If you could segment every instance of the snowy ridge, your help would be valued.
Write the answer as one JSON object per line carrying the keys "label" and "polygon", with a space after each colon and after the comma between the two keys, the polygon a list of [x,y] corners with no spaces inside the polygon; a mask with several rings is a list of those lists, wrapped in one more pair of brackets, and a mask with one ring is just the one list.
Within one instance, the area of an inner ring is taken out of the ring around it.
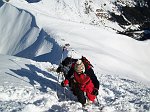
{"label": "snowy ridge", "polygon": [[[1,17],[0,22],[1,20],[0,33],[1,33],[0,40],[1,45],[0,50],[1,53],[5,54],[14,55],[23,50],[33,43],[38,35],[39,31],[35,23],[35,20],[33,20],[33,17],[28,13],[24,11],[19,10],[11,5],[8,4],[4,4],[0,9],[0,13]],[[2,43],[6,43],[7,44],[2,44]],[[17,23],[15,22],[18,21]],[[10,18],[11,16],[11,20]],[[25,18],[27,19],[24,19]]]}
{"label": "snowy ridge", "polygon": [[[61,48],[59,46],[57,42],[55,42],[55,40],[42,29],[39,29],[35,22],[35,18],[30,13],[20,9],[18,9],[15,7],[9,4],[5,3],[0,9],[0,13],[1,17],[0,22],[2,23],[0,27],[0,42],[1,44],[0,49],[0,53],[2,54],[13,55],[26,58],[33,59],[41,61],[46,61],[50,60],[43,54],[47,54],[50,57],[54,57],[49,53],[53,51],[53,47],[59,51],[56,52],[59,52]],[[59,56],[58,55],[57,59],[55,55],[56,60],[53,60],[53,63],[58,63]],[[9,19],[10,16],[12,16],[10,21]],[[5,44],[2,43],[7,43]],[[40,60],[39,59],[40,56]]]}
{"label": "snowy ridge", "polygon": [[[9,4],[2,5],[0,9],[0,23],[3,23],[0,27],[0,44],[1,42],[0,53],[5,54],[0,56],[0,112],[7,112],[13,111],[18,112],[62,112],[83,112],[87,111],[98,112],[150,112],[150,77],[149,73],[150,59],[149,61],[150,53],[150,41],[140,42],[126,36],[118,35],[113,32],[110,32],[98,27],[78,22],[75,19],[82,20],[76,14],[83,16],[81,12],[84,8],[82,7],[83,3],[78,0],[52,0],[51,2],[48,0],[41,0],[33,3],[29,3],[25,0],[10,0]],[[97,101],[91,106],[87,110],[82,108],[81,104],[76,99],[68,88],[61,88],[60,83],[63,79],[59,73],[58,75],[55,71],[62,58],[62,53],[64,58],[68,55],[79,58],[82,55],[86,56],[94,66],[94,70],[100,82],[100,89],[97,98],[100,104],[98,105]],[[67,44],[70,46],[62,52],[62,49]],[[69,14],[72,19],[74,16],[74,20],[68,20]],[[62,18],[60,15],[66,12],[68,12]],[[9,18],[10,14],[12,16],[11,21]],[[58,8],[56,13],[55,10],[56,6]],[[83,20],[87,17],[84,14]],[[100,4],[99,0],[94,0]],[[117,27],[114,23],[112,27]],[[48,9],[50,5],[52,9]],[[88,15],[93,17],[91,13]],[[59,74],[60,76],[59,82],[58,79]],[[106,4],[106,9],[109,8]],[[109,5],[110,0],[107,1]],[[114,6],[111,3],[110,6]],[[71,16],[71,10],[73,13]],[[7,56],[9,55],[15,55],[13,56]],[[104,0],[101,2],[104,3]]]}

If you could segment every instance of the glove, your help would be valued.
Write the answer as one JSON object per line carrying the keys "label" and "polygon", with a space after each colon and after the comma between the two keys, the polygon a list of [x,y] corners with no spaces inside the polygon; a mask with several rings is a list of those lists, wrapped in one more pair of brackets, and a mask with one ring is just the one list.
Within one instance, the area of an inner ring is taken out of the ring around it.
{"label": "glove", "polygon": [[59,66],[56,70],[57,73],[60,73],[62,70],[61,66]]}
{"label": "glove", "polygon": [[68,86],[69,82],[67,79],[61,82],[61,86],[64,87]]}
{"label": "glove", "polygon": [[97,96],[98,94],[98,90],[99,89],[95,88],[92,93],[93,95]]}

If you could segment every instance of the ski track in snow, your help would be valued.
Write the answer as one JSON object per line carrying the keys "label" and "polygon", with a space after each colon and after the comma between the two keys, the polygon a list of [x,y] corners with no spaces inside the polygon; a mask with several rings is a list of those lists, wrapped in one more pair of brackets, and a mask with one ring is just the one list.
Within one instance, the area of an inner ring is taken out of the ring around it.
{"label": "ski track in snow", "polygon": [[[57,78],[58,74],[54,71],[51,70],[56,69],[57,66],[44,62],[37,62],[31,61],[31,65],[25,65],[29,67],[29,70],[25,69],[15,70],[11,70],[14,72],[19,76],[26,77],[29,79],[29,83],[33,86],[31,87],[15,87],[10,85],[8,86],[6,85],[0,86],[0,111],[3,112],[28,112],[32,111],[30,110],[37,112],[92,112],[128,112],[146,112],[150,111],[150,88],[146,87],[146,86],[131,80],[122,78],[115,76],[103,74],[99,74],[100,88],[98,98],[100,105],[101,103],[102,110],[99,109],[99,105],[97,103],[93,105],[87,109],[83,109],[81,105],[77,100],[67,88],[65,90],[66,95],[64,95],[64,89],[57,82]],[[61,82],[61,76],[59,82]],[[48,69],[46,68],[50,68],[50,70]]]}

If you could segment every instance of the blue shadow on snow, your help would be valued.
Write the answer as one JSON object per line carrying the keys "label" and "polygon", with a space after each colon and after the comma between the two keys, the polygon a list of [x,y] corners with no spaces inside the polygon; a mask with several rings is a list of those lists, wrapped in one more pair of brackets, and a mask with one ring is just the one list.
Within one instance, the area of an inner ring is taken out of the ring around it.
{"label": "blue shadow on snow", "polygon": [[[47,72],[43,71],[37,67],[31,64],[26,64],[26,66],[30,69],[23,68],[16,70],[10,69],[10,71],[14,72],[16,75],[17,76],[13,75],[12,76],[16,77],[16,79],[18,74],[18,76],[25,77],[27,77],[29,81],[29,83],[33,86],[37,85],[36,84],[35,82],[37,82],[40,86],[38,89],[43,92],[47,92],[47,88],[49,88],[54,91],[59,91],[60,93],[63,92],[63,88],[60,86],[61,85],[57,83],[57,78],[55,77],[51,74]],[[37,73],[40,73],[44,75],[44,77],[38,75]],[[56,81],[53,81],[46,78],[50,78],[54,80]],[[9,72],[9,75],[11,75],[11,74]],[[19,77],[17,78],[21,79]]]}

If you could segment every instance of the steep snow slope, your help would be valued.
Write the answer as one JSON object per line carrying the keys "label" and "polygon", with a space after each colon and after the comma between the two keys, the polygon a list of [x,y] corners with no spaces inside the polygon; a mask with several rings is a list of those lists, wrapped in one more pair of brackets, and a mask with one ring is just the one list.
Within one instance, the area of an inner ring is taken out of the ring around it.
{"label": "steep snow slope", "polygon": [[[88,57],[95,66],[96,71],[101,71],[99,72],[110,74],[121,75],[126,76],[135,80],[137,79],[143,82],[144,83],[149,84],[150,79],[149,78],[149,74],[150,70],[149,69],[150,63],[149,59],[150,55],[150,50],[149,41],[143,42],[139,42],[135,40],[128,37],[114,34],[94,26],[83,24],[73,22],[69,22],[59,19],[54,18],[50,16],[44,14],[37,9],[33,7],[27,9],[30,11],[34,14],[35,14],[37,24],[45,30],[49,36],[45,34],[40,36],[38,40],[32,45],[26,49],[16,55],[28,58],[33,58],[39,60],[47,61],[49,60],[50,62],[58,64],[61,58],[61,47],[58,45],[66,45],[64,44],[68,43],[71,45],[69,50],[73,49],[78,52]],[[43,51],[48,51],[48,49],[50,49],[48,53],[43,53],[43,55],[36,57],[35,57],[35,53],[39,52],[39,54]],[[43,38],[46,38],[46,43],[47,47],[43,47],[39,46],[43,43]],[[24,9],[25,8],[27,8],[25,3]],[[24,3],[23,1],[22,5],[22,7]],[[21,6],[21,4],[18,5]],[[93,59],[98,59],[96,60]]]}
{"label": "steep snow slope", "polygon": [[[141,23],[145,24],[145,22],[149,22],[149,18],[148,13],[149,15],[148,6],[148,1],[146,0],[141,1],[139,0],[81,0],[56,0],[50,0],[52,1],[46,0],[40,0],[42,1],[31,3],[33,4],[28,5],[28,7],[35,7],[41,10],[44,14],[57,18],[66,20],[71,21],[79,22],[89,24],[100,26],[107,29],[112,29],[121,32],[121,31],[125,31],[130,29],[135,30],[139,30],[141,26],[142,27]],[[14,4],[14,5],[20,3],[25,3],[27,6],[27,1],[25,0],[11,0],[10,2]],[[143,14],[141,10],[145,10]],[[144,19],[141,22],[140,18]],[[21,4],[20,8],[25,6],[23,6]]]}
{"label": "steep snow slope", "polygon": [[[19,112],[57,112],[55,111],[62,112],[86,112],[82,108],[81,104],[77,102],[77,99],[72,94],[69,89],[63,89],[58,82],[57,78],[58,74],[54,71],[57,66],[52,64],[48,62],[37,62],[27,59],[20,58],[12,56],[0,55],[0,63],[1,61],[0,68],[0,112],[8,112],[12,111]],[[103,112],[118,112],[122,111],[133,112],[148,112],[150,109],[150,89],[141,83],[138,83],[132,80],[127,79],[118,77],[115,77],[111,75],[106,75],[97,73],[97,76],[100,82],[100,87],[99,94],[97,98],[101,104],[102,110],[99,109],[99,105],[93,105],[88,109],[91,111],[98,112],[102,111]]]}
{"label": "steep snow slope", "polygon": [[[57,63],[60,57],[60,56],[51,55],[50,51],[51,52],[53,52],[54,49],[59,51],[61,49],[52,37],[51,37],[43,30],[38,28],[35,22],[35,20],[33,16],[28,12],[23,10],[18,9],[15,7],[9,4],[6,4],[6,3],[0,7],[0,24],[1,22],[0,29],[0,44],[1,44],[0,48],[0,52],[1,54],[14,55],[27,58],[38,60],[41,61],[51,60],[50,58],[51,56],[51,58],[55,56],[56,59],[50,62]],[[40,60],[38,58],[40,55]]]}
{"label": "steep snow slope", "polygon": [[[114,33],[106,31],[98,27],[93,26],[64,20],[52,17],[48,15],[42,11],[36,5],[30,4],[22,0],[17,0],[13,3],[18,7],[22,7],[33,14],[35,18],[37,24],[42,30],[36,32],[39,36],[35,39],[34,43],[30,45],[25,49],[15,55],[29,58],[33,58],[38,60],[42,60],[46,61],[50,60],[50,62],[58,64],[60,61],[62,52],[64,57],[69,53],[72,57],[75,57],[74,53],[78,54],[78,56],[83,55],[87,57],[91,61],[94,66],[94,70],[100,82],[100,89],[98,99],[101,105],[104,106],[103,112],[118,112],[122,111],[133,112],[146,112],[150,111],[150,87],[149,89],[150,82],[149,73],[150,59],[149,61],[150,53],[150,41],[140,42],[130,38],[126,36],[118,35]],[[11,111],[18,111],[31,112],[35,111],[40,112],[51,112],[55,111],[64,112],[84,112],[80,105],[72,95],[68,89],[65,89],[66,95],[62,94],[64,91],[60,85],[57,81],[58,74],[52,70],[57,67],[47,62],[37,62],[20,58],[4,55],[0,55],[0,108],[2,112]],[[97,104],[92,106],[92,110],[95,112],[99,112],[100,110]],[[63,53],[61,47],[65,46],[65,44],[69,44],[71,46]],[[24,24],[24,17],[18,26],[21,29]],[[18,11],[18,9],[14,9],[17,11],[12,11],[15,15]],[[13,43],[15,45],[14,41],[9,41],[9,45]],[[12,6],[8,5],[3,5],[9,8],[10,6],[14,10]],[[7,25],[8,29],[13,26]],[[5,44],[5,39],[8,40],[5,38],[2,44]],[[17,20],[13,23],[17,23]],[[3,14],[3,16],[8,13]],[[19,50],[17,48],[16,52]],[[47,70],[48,67],[50,71]],[[26,41],[28,41],[29,37]],[[147,84],[148,86],[144,85]]]}
{"label": "steep snow slope", "polygon": [[[37,63],[30,60],[26,59],[19,58],[11,56],[4,55],[0,55],[0,63],[1,61],[0,68],[0,111],[3,112],[8,112],[12,111],[19,112],[17,111],[28,112],[33,112],[33,111],[37,112],[41,112],[45,110],[47,110],[52,107],[51,106],[56,104],[57,101],[58,103],[58,98],[56,93],[56,89],[55,89],[58,85],[56,82],[56,77],[51,75],[52,74],[45,71],[41,70],[44,69],[48,67],[50,68],[52,65],[49,63],[42,63],[41,65],[42,69],[30,63]],[[59,85],[60,90],[58,90],[61,94],[61,89]]]}
{"label": "steep snow slope", "polygon": [[[0,9],[0,17],[1,15],[0,21],[1,25],[0,26],[0,44],[1,44],[0,48],[0,52],[4,54],[14,55],[18,53],[26,48],[32,44],[33,44],[36,39],[37,38],[40,31],[36,25],[35,22],[34,18],[28,13],[22,10],[22,11],[8,4],[4,4]],[[5,43],[7,44],[2,44]]]}
{"label": "steep snow slope", "polygon": [[[16,4],[20,4],[18,7],[23,8],[26,6],[32,8],[39,9],[45,14],[56,18],[63,19],[69,21],[79,22],[81,23],[90,24],[102,27],[108,30],[113,30],[117,32],[117,33],[121,33],[132,37],[135,39],[140,40],[144,40],[149,39],[149,35],[146,34],[145,31],[142,33],[138,33],[133,31],[141,30],[145,30],[145,29],[149,30],[150,18],[150,10],[149,12],[150,2],[147,0],[97,0],[66,0],[50,0],[52,1],[46,0],[41,0],[37,2],[32,1],[33,3],[29,5],[27,2],[31,3],[27,0],[11,0],[10,2],[15,5]],[[24,3],[23,7],[21,4]]]}
{"label": "steep snow slope", "polygon": [[[110,21],[108,18],[110,18],[110,16],[109,12],[111,12],[114,6],[114,13],[118,14],[119,13],[120,13],[117,7],[113,4],[114,2],[102,0],[101,1],[97,0],[81,0],[83,1],[77,0],[66,0],[68,1],[62,0],[50,0],[52,1],[46,0],[42,0],[39,2],[28,4],[25,0],[19,1],[21,0],[11,0],[10,3],[14,5],[21,4],[16,7],[24,8],[23,9],[27,10],[26,7],[30,7],[31,10],[29,11],[33,12],[33,10],[36,14],[38,12],[39,8],[41,13],[55,18],[66,20],[68,21],[72,21],[80,23],[90,24],[97,25],[110,30],[114,29],[113,27],[115,24],[115,29],[122,31],[123,29],[115,22]],[[106,4],[108,5],[103,5]]]}

